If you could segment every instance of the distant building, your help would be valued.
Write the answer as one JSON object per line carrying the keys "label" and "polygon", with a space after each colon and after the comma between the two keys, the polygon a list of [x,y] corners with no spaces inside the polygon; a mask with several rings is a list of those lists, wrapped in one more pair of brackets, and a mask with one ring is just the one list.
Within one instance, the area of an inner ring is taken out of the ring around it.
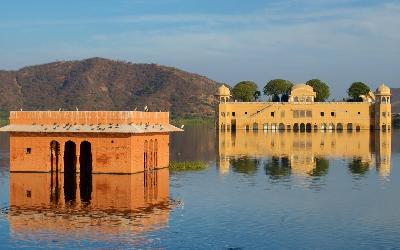
{"label": "distant building", "polygon": [[366,130],[390,130],[392,125],[391,122],[391,102],[390,104],[391,93],[390,88],[383,84],[374,93],[370,92],[367,96],[362,96],[363,102],[315,102],[316,93],[311,86],[304,84],[298,84],[292,87],[288,102],[242,102],[232,101],[230,90],[224,85],[219,88],[216,95],[219,100],[216,110],[216,125],[219,130],[284,130],[291,131],[334,130],[340,131],[345,130],[353,131]]}
{"label": "distant building", "polygon": [[74,173],[78,172],[85,173],[123,173],[127,174],[168,167],[169,161],[169,133],[182,130],[169,124],[169,112],[110,111],[12,111],[10,115],[10,124],[0,129],[0,131],[10,131],[10,172],[57,172]]}

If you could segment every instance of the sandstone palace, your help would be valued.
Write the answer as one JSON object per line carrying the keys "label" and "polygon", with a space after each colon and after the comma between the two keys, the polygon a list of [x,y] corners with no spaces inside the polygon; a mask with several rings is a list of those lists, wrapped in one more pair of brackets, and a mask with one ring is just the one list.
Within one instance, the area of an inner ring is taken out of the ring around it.
{"label": "sandstone palace", "polygon": [[316,93],[311,86],[303,84],[297,84],[292,87],[288,102],[239,102],[231,100],[231,94],[229,88],[223,85],[218,90],[217,96],[219,100],[216,110],[216,124],[218,129],[231,131],[240,130],[272,130],[303,131],[322,130],[339,131],[381,130],[386,131],[391,129],[391,102],[390,104],[391,93],[390,88],[382,84],[374,93],[370,92],[368,95],[362,96],[363,102],[315,102]]}

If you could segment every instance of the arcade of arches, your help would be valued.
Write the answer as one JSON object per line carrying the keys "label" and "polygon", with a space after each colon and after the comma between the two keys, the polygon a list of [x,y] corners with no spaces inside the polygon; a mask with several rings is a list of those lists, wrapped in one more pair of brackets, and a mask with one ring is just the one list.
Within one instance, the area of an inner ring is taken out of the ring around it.
{"label": "arcade of arches", "polygon": [[92,173],[135,173],[168,167],[169,161],[169,137],[168,133],[157,135],[125,136],[113,137],[69,137],[45,135],[37,136],[33,137],[27,134],[16,133],[10,135],[10,149],[11,159],[10,170],[13,172],[41,172],[64,173],[68,175],[80,174],[81,181],[89,179]]}

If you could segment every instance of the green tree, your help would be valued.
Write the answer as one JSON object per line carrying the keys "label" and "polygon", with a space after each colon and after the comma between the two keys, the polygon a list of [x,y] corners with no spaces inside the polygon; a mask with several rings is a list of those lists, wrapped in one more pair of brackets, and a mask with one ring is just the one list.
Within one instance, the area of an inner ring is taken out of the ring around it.
{"label": "green tree", "polygon": [[275,80],[270,80],[265,86],[263,90],[264,94],[270,96],[272,96],[272,100],[275,101],[284,101],[288,99],[284,96],[288,96],[289,93],[293,85],[290,81],[282,79],[273,79]]}
{"label": "green tree", "polygon": [[258,159],[254,159],[244,156],[246,157],[244,157],[233,159],[230,160],[230,163],[232,166],[233,171],[239,173],[250,175],[254,175],[257,171],[259,163],[260,165],[260,160]]}
{"label": "green tree", "polygon": [[359,96],[361,95],[365,95],[369,93],[370,91],[370,90],[369,86],[362,82],[353,82],[347,91],[348,94],[351,99],[349,100],[352,101],[362,101],[362,98]]}
{"label": "green tree", "polygon": [[248,102],[258,99],[259,96],[257,92],[258,88],[257,84],[251,81],[241,81],[235,85],[232,91],[232,92],[234,99],[241,101]]}
{"label": "green tree", "polygon": [[286,156],[281,157],[273,156],[272,157],[269,161],[265,163],[264,168],[265,168],[266,174],[270,179],[275,180],[286,179],[290,176],[291,172],[290,159]]}
{"label": "green tree", "polygon": [[315,101],[320,102],[324,102],[330,95],[330,90],[328,85],[324,82],[318,79],[312,79],[308,81],[307,80],[306,84],[312,87],[316,93],[316,96]]}

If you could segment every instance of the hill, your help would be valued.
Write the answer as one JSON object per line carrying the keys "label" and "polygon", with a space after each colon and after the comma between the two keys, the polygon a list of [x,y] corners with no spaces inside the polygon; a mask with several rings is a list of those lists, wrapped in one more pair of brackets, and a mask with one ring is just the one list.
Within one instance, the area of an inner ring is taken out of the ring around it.
{"label": "hill", "polygon": [[391,100],[392,106],[392,113],[400,113],[400,88],[392,88],[391,90],[392,96]]}
{"label": "hill", "polygon": [[66,61],[26,67],[16,71],[0,71],[0,110],[18,110],[22,108],[26,110],[57,110],[61,108],[74,111],[77,106],[80,110],[133,110],[136,106],[140,111],[147,105],[150,111],[170,111],[173,117],[213,117],[215,101],[214,95],[218,87],[217,83],[205,77],[180,70],[175,68],[151,64],[136,64],[99,58],[91,58],[80,61]]}

